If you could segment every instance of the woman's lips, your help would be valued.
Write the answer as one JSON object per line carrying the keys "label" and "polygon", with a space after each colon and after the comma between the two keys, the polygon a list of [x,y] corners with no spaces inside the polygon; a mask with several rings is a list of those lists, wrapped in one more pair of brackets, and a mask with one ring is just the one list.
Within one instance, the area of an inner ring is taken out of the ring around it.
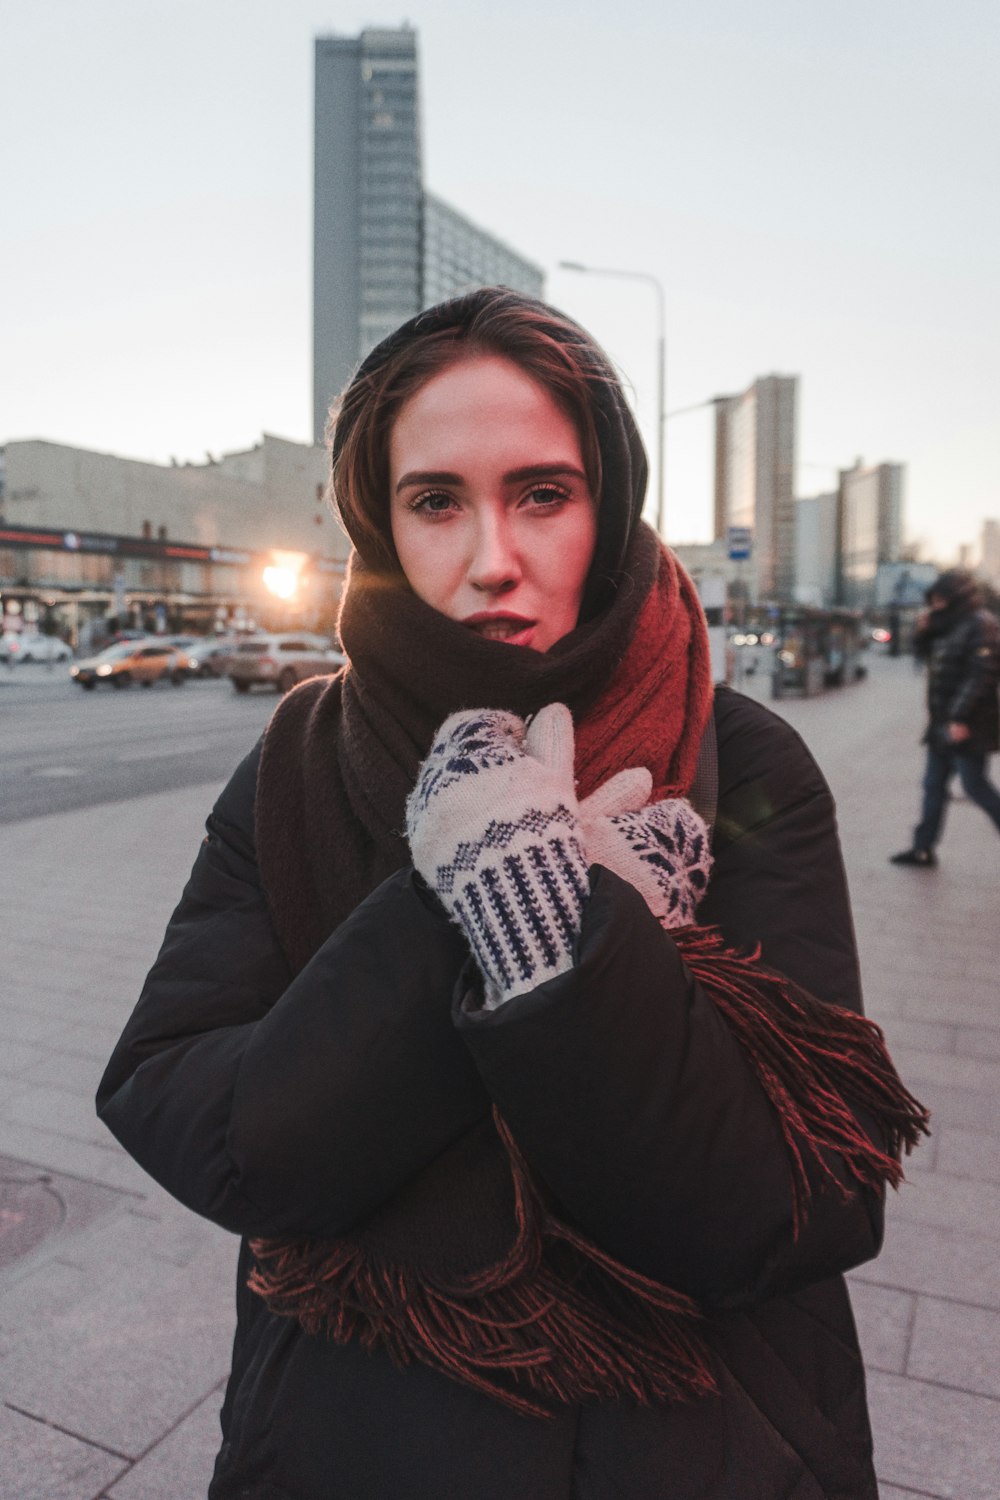
{"label": "woman's lips", "polygon": [[486,639],[497,640],[516,645],[530,645],[533,637],[536,622],[522,617],[504,616],[478,616],[462,622]]}

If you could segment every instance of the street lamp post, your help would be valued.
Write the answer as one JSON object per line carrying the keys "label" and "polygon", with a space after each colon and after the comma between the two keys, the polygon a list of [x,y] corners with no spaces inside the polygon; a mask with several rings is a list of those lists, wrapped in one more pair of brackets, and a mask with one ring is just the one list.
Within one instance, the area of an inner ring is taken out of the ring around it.
{"label": "street lamp post", "polygon": [[666,418],[666,357],[665,302],[663,287],[659,279],[650,273],[625,269],[589,266],[573,261],[559,261],[559,268],[571,271],[641,281],[652,287],[656,293],[658,320],[657,368],[657,530],[662,538],[665,528],[664,489],[665,438]]}

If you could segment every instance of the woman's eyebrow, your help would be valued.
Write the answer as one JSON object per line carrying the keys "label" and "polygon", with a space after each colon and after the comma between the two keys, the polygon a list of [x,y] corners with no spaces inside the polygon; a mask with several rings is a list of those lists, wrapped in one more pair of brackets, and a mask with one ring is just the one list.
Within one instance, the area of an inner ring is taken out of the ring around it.
{"label": "woman's eyebrow", "polygon": [[536,478],[563,476],[577,478],[586,482],[586,475],[577,467],[569,463],[556,461],[549,463],[532,464],[506,472],[504,476],[504,483],[517,483]]}
{"label": "woman's eyebrow", "polygon": [[[586,475],[574,465],[567,462],[555,462],[531,464],[508,471],[502,476],[505,484],[519,483],[534,479],[559,476],[576,478],[586,482]],[[444,484],[459,486],[464,483],[461,475],[451,471],[411,470],[400,477],[395,488],[397,494],[407,487],[432,484]]]}
{"label": "woman's eyebrow", "polygon": [[463,482],[460,475],[449,471],[408,471],[398,481],[396,487],[397,493],[407,486],[430,484],[445,484],[458,485]]}

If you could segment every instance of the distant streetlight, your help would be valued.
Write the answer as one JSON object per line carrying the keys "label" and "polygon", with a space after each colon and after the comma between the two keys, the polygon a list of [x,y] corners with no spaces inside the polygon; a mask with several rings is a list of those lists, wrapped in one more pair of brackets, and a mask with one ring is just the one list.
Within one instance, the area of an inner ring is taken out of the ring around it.
{"label": "distant streetlight", "polygon": [[298,589],[298,576],[292,569],[269,565],[263,569],[263,581],[267,589],[278,598],[285,601],[292,600]]}
{"label": "distant streetlight", "polygon": [[271,554],[272,562],[263,569],[262,580],[266,589],[277,598],[285,602],[290,602],[297,594],[300,586],[302,570],[308,559],[307,554],[274,549]]}
{"label": "distant streetlight", "polygon": [[625,269],[589,266],[573,261],[564,261],[558,263],[561,269],[582,273],[642,281],[652,287],[656,294],[658,318],[657,444],[657,530],[662,538],[665,528],[664,489],[664,474],[666,366],[665,303],[663,287],[659,279],[650,273]]}

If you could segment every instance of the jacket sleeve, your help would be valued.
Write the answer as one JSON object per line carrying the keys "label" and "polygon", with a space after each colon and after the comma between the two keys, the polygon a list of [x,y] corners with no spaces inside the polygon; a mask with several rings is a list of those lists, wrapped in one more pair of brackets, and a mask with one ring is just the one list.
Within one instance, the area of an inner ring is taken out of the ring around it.
{"label": "jacket sleeve", "polygon": [[916,661],[927,662],[933,646],[934,635],[931,625],[931,612],[928,610],[919,615],[912,634],[911,647]]}
{"label": "jacket sleeve", "polygon": [[98,1113],[122,1144],[157,1181],[187,1206],[232,1231],[255,1236],[338,1235],[370,1212],[487,1113],[486,1092],[450,1023],[450,997],[468,952],[455,928],[420,895],[408,870],[390,878],[338,928],[299,974],[292,979],[271,923],[253,855],[252,818],[256,754],[243,763],[208,819],[208,833],[136,1007],[106,1069],[97,1096]]}
{"label": "jacket sleeve", "polygon": [[[642,1272],[719,1307],[746,1305],[839,1272],[876,1254],[881,1241],[880,1195],[849,1187],[846,1196],[817,1181],[805,1227],[793,1236],[792,1172],[779,1122],[749,1062],[715,1006],[686,970],[673,943],[629,885],[597,867],[573,970],[489,1014],[464,1001],[455,1008],[456,1023],[524,1153],[563,1211],[606,1250]],[[735,945],[763,942],[763,959],[824,999],[860,1009],[860,991],[849,910],[830,793],[800,740],[779,719],[755,707],[720,725],[720,844],[712,885],[699,919],[717,923]]]}
{"label": "jacket sleeve", "polygon": [[1000,632],[992,618],[981,612],[973,618],[965,654],[965,667],[949,707],[948,722],[968,723],[985,699],[996,693],[1000,675]]}

